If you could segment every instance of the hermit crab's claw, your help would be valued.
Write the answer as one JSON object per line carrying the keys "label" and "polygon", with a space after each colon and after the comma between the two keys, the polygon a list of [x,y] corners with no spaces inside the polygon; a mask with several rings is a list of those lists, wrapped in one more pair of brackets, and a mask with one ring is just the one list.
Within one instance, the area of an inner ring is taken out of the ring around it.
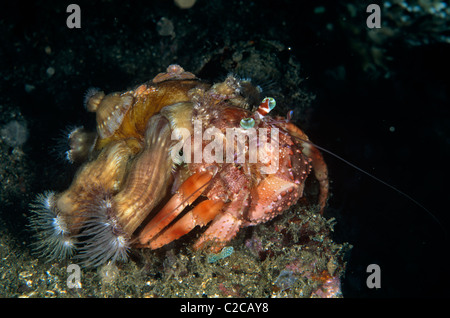
{"label": "hermit crab's claw", "polygon": [[212,179],[214,174],[210,171],[206,171],[196,173],[188,178],[180,187],[178,191],[144,228],[139,235],[139,240],[142,245],[154,249],[161,247],[189,232],[197,225],[203,226],[209,223],[222,209],[223,202],[218,201],[206,200],[199,204],[192,210],[187,213],[173,224],[170,224],[186,207],[194,202],[202,193],[211,179]]}

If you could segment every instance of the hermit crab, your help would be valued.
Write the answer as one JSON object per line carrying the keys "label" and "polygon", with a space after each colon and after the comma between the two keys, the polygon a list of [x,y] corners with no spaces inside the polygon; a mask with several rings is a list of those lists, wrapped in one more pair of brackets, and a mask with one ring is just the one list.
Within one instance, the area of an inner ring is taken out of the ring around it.
{"label": "hermit crab", "polygon": [[202,81],[178,65],[170,65],[166,72],[158,74],[154,79],[131,90],[107,94],[97,90],[90,91],[86,97],[86,109],[96,114],[97,128],[95,133],[79,129],[69,135],[69,148],[66,157],[81,164],[70,187],[61,193],[49,191],[39,195],[32,205],[32,226],[36,232],[36,250],[48,259],[53,260],[75,254],[85,266],[97,266],[109,261],[124,260],[132,247],[158,249],[178,239],[198,226],[204,228],[193,244],[194,249],[206,248],[216,252],[233,239],[241,228],[268,221],[295,205],[302,196],[306,179],[313,173],[320,186],[318,204],[323,211],[328,194],[327,167],[322,156],[303,132],[286,118],[267,115],[276,103],[272,97],[261,98],[262,102],[256,104],[246,95],[250,91],[260,93],[248,80],[241,80],[230,74],[223,82],[212,85]]}

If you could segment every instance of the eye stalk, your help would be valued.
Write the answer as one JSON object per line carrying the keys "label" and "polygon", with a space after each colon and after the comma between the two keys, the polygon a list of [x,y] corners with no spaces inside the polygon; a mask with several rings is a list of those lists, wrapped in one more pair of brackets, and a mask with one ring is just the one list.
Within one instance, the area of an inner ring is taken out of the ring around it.
{"label": "eye stalk", "polygon": [[268,114],[276,105],[276,101],[274,98],[270,97],[265,97],[262,101],[257,110],[258,111],[256,111],[260,118],[262,118]]}
{"label": "eye stalk", "polygon": [[245,118],[241,119],[240,124],[240,126],[244,129],[248,129],[253,128],[255,124],[255,120],[253,118],[249,117],[250,118]]}
{"label": "eye stalk", "polygon": [[266,102],[269,109],[270,110],[274,109],[276,105],[276,100],[274,98],[270,97],[265,97],[262,102],[262,104],[266,104]]}

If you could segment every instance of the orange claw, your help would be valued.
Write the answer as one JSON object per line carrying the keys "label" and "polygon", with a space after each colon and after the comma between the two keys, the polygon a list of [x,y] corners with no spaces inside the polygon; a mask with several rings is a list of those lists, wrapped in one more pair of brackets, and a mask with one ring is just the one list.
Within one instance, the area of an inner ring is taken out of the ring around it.
{"label": "orange claw", "polygon": [[139,236],[139,240],[141,244],[146,244],[165,228],[168,225],[183,211],[186,206],[192,204],[201,194],[205,187],[214,175],[208,171],[202,172],[196,173],[191,176],[182,184],[177,192],[157,214],[143,229]]}
{"label": "orange claw", "polygon": [[150,242],[149,247],[152,249],[156,249],[161,247],[173,241],[190,232],[196,225],[202,226],[206,225],[218,215],[221,211],[224,203],[221,201],[206,200],[197,205],[193,210],[187,213],[179,220],[155,239]]}

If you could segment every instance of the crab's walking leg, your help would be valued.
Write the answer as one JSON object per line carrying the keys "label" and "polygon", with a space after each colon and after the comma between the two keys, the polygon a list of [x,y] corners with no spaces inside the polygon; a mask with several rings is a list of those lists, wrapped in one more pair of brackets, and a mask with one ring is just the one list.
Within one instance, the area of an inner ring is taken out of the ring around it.
{"label": "crab's walking leg", "polygon": [[198,239],[193,246],[195,250],[208,247],[212,252],[216,253],[220,251],[229,241],[235,237],[241,226],[242,221],[234,215],[228,211],[219,216],[215,219],[204,233]]}
{"label": "crab's walking leg", "polygon": [[243,224],[244,213],[247,211],[250,204],[250,198],[249,193],[242,191],[235,196],[224,208],[223,212],[214,219],[206,230],[198,239],[193,246],[196,250],[203,248],[208,248],[211,252],[216,253],[220,251],[230,240],[234,238]]}
{"label": "crab's walking leg", "polygon": [[303,148],[302,153],[312,160],[311,162],[314,172],[315,176],[319,183],[320,187],[320,192],[319,196],[318,201],[320,208],[320,212],[322,215],[328,196],[329,190],[329,186],[328,171],[327,166],[321,153],[314,145],[309,142],[308,136],[301,130],[292,123],[287,123],[286,126],[287,130],[295,137],[299,138]]}
{"label": "crab's walking leg", "polygon": [[160,235],[150,242],[149,246],[152,250],[163,246],[173,241],[190,232],[196,225],[202,226],[206,225],[218,215],[221,211],[224,204],[222,201],[207,200],[200,203],[192,210],[187,213],[179,220],[171,226]]}
{"label": "crab's walking leg", "polygon": [[180,187],[176,194],[174,194],[167,204],[156,214],[144,228],[139,235],[139,240],[141,244],[146,245],[183,211],[186,206],[191,204],[200,196],[206,185],[212,179],[213,175],[210,171],[196,173],[189,177]]}

